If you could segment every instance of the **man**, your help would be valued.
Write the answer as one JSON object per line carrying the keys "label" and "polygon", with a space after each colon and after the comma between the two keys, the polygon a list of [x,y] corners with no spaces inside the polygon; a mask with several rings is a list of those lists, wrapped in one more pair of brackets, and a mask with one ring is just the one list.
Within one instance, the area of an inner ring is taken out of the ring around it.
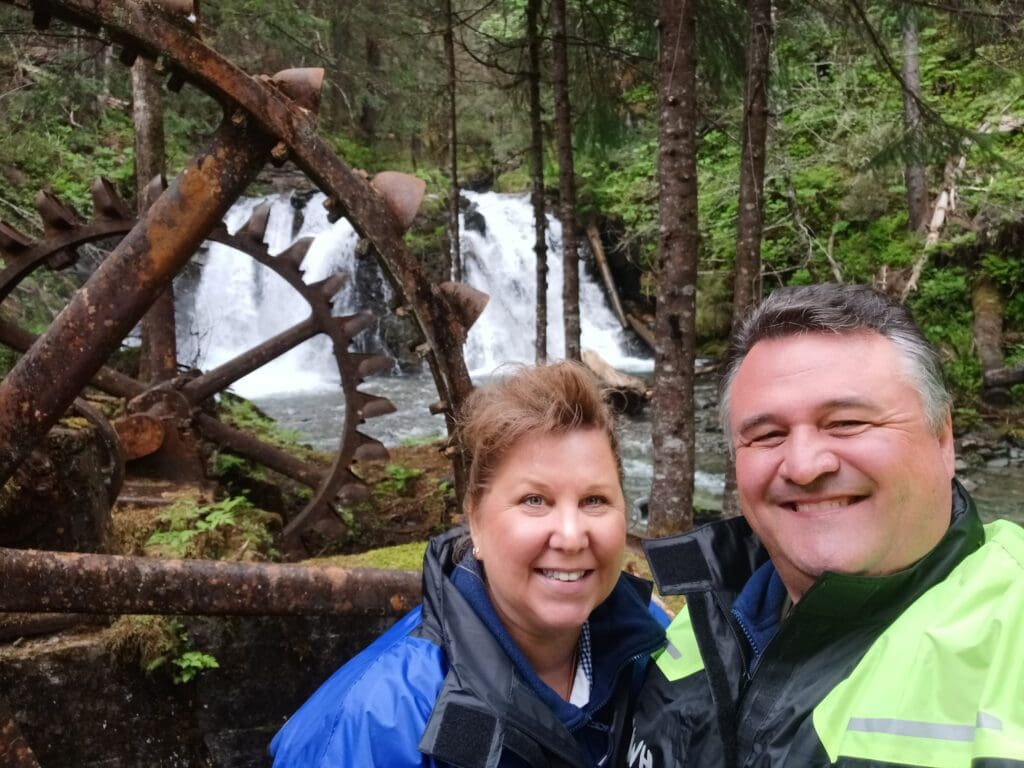
{"label": "man", "polygon": [[651,666],[638,704],[627,762],[631,768],[765,766],[926,766],[986,768],[1024,765],[1024,530],[1003,520],[983,527],[969,495],[954,479],[954,451],[948,399],[937,358],[904,307],[863,286],[820,285],[778,290],[751,315],[732,340],[720,394],[721,419],[735,455],[736,476],[743,517],[718,522],[679,536],[647,543],[648,556],[662,593],[686,595],[687,605],[668,630],[669,646]]}

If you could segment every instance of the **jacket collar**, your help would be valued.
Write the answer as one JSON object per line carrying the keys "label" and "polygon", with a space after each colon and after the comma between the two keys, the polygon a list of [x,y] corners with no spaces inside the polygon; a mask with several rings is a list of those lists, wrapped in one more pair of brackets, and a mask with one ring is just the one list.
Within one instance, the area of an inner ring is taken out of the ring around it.
{"label": "jacket collar", "polygon": [[[652,585],[623,573],[609,598],[592,612],[590,619],[595,683],[589,704],[582,710],[561,700],[541,682],[497,619],[484,590],[478,578],[460,572],[459,585],[450,577],[458,566],[456,548],[466,529],[458,528],[431,540],[425,559],[423,581],[423,627],[443,648],[450,667],[420,748],[443,759],[440,749],[456,724],[463,730],[473,718],[490,721],[495,727],[489,750],[500,753],[503,742],[515,751],[518,745],[521,754],[531,740],[544,745],[571,765],[580,762],[580,748],[570,730],[588,721],[593,710],[601,707],[612,695],[617,673],[636,656],[652,652],[664,643],[664,631],[647,611]],[[511,659],[511,664],[496,660]],[[521,734],[531,737],[522,741]]]}
{"label": "jacket collar", "polygon": [[[834,573],[824,573],[800,601],[797,607],[801,615],[871,621],[887,620],[944,577],[964,558],[984,543],[984,531],[973,502],[961,484],[954,479],[951,525],[936,547],[918,562],[903,570],[881,577],[852,576]],[[680,535],[645,542],[644,547],[661,594],[689,594],[708,591],[737,595],[758,567],[768,559],[767,553],[744,519],[737,517],[709,524]]]}

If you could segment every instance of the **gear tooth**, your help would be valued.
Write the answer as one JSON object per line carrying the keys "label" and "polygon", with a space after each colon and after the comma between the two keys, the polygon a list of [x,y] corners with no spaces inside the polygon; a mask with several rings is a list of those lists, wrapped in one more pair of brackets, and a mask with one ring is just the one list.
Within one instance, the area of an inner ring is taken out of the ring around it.
{"label": "gear tooth", "polygon": [[287,264],[297,270],[301,268],[301,265],[313,242],[313,237],[302,237],[286,249],[275,256],[275,258],[285,264]]}
{"label": "gear tooth", "polygon": [[255,208],[249,218],[240,230],[236,234],[240,237],[246,239],[262,248],[272,206],[269,202],[263,202]]}
{"label": "gear tooth", "polygon": [[364,330],[373,326],[376,321],[376,317],[372,314],[368,312],[362,312],[354,315],[337,317],[333,319],[338,325],[343,335],[350,340]]}
{"label": "gear tooth", "polygon": [[382,196],[388,208],[403,231],[407,230],[413,223],[420,206],[425,196],[426,184],[423,180],[410,174],[392,171],[384,171],[375,175],[370,181],[370,186]]}
{"label": "gear tooth", "polygon": [[162,194],[165,190],[167,186],[166,178],[161,174],[156,174],[147,184],[144,193],[148,205],[152,205]]}
{"label": "gear tooth", "polygon": [[187,81],[187,79],[183,73],[177,68],[172,68],[166,84],[167,89],[173,93],[177,93],[181,91]]}
{"label": "gear tooth", "polygon": [[63,202],[53,194],[42,190],[36,197],[36,207],[44,223],[44,230],[48,235],[70,231],[82,223],[76,211],[69,205]]}
{"label": "gear tooth", "polygon": [[118,194],[112,183],[104,177],[98,177],[91,185],[90,190],[93,202],[93,219],[116,220],[128,220],[132,218],[132,214],[128,206]]}
{"label": "gear tooth", "polygon": [[125,46],[118,55],[118,59],[125,67],[132,67],[139,56],[139,51],[134,48],[129,46]]}
{"label": "gear tooth", "polygon": [[489,295],[465,283],[447,281],[437,286],[439,295],[458,320],[464,331],[468,332],[485,308],[489,300]]}
{"label": "gear tooth", "polygon": [[388,356],[384,354],[355,354],[351,356],[357,360],[357,372],[358,376],[361,380],[367,377],[391,370],[394,364],[393,360]]}
{"label": "gear tooth", "polygon": [[396,412],[396,408],[393,402],[387,398],[373,395],[367,393],[357,392],[355,396],[355,406],[357,411],[362,419],[372,418]]}
{"label": "gear tooth", "polygon": [[38,30],[47,30],[52,20],[52,10],[48,2],[38,0],[32,3],[32,23],[34,28]]}
{"label": "gear tooth", "polygon": [[329,302],[345,287],[349,280],[349,276],[347,272],[335,272],[327,278],[317,283],[316,286],[324,298]]}
{"label": "gear tooth", "polygon": [[370,497],[370,489],[362,482],[354,478],[353,481],[340,486],[337,496],[342,503],[355,504],[367,501]]}
{"label": "gear tooth", "polygon": [[390,454],[383,444],[379,441],[358,431],[354,432],[357,439],[357,446],[353,454],[354,458],[358,461],[385,461],[390,458]]}
{"label": "gear tooth", "polygon": [[0,252],[10,257],[15,257],[19,255],[30,248],[33,244],[32,240],[16,229],[5,222],[0,221]]}

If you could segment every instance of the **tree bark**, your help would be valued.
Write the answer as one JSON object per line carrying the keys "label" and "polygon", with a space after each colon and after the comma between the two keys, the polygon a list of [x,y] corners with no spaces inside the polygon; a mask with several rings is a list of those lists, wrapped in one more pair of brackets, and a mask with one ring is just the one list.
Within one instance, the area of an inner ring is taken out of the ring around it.
{"label": "tree bark", "polygon": [[443,39],[446,61],[448,109],[448,139],[450,167],[449,231],[452,268],[452,279],[457,282],[462,282],[462,269],[461,248],[458,219],[459,207],[459,193],[457,153],[456,75],[454,44],[454,20],[451,0],[444,0],[445,28]]}
{"label": "tree bark", "polygon": [[908,142],[908,158],[905,164],[904,172],[908,212],[908,228],[912,231],[923,232],[928,222],[929,208],[926,169],[919,160],[924,149],[921,131],[922,120],[919,103],[921,91],[917,18],[913,10],[907,10],[903,22],[903,61],[902,66],[904,127]]}
{"label": "tree bark", "polygon": [[575,219],[575,190],[572,139],[572,124],[568,80],[568,61],[565,0],[551,0],[550,7],[553,38],[553,81],[555,116],[555,132],[559,169],[559,217],[562,228],[563,258],[563,310],[566,359],[581,360],[579,301],[578,250]]}
{"label": "tree bark", "polygon": [[984,274],[978,274],[975,279],[972,291],[973,329],[974,344],[981,364],[983,376],[982,398],[989,404],[999,406],[1009,405],[1013,400],[1007,388],[994,383],[992,373],[1003,369],[1004,359],[1002,350],[1003,332],[1003,304],[998,286],[992,278]]}
{"label": "tree bark", "polygon": [[528,0],[526,10],[526,29],[528,53],[528,80],[530,111],[531,143],[530,150],[531,199],[534,216],[534,250],[536,262],[536,309],[535,358],[538,365],[547,361],[547,277],[548,271],[546,237],[546,222],[544,192],[543,135],[541,96],[540,39],[538,27],[542,0]]}
{"label": "tree bark", "polygon": [[[147,198],[149,186],[152,179],[165,174],[165,144],[163,122],[163,105],[160,81],[152,61],[140,55],[132,66],[132,87],[133,101],[136,196],[138,211],[140,218],[154,201]],[[140,379],[149,382],[169,380],[177,374],[176,341],[176,327],[173,285],[169,285],[156,299],[144,317],[142,323],[142,345],[140,357]]]}
{"label": "tree bark", "polygon": [[[741,130],[741,151],[740,182],[732,321],[732,329],[736,330],[752,307],[760,300],[762,291],[761,270],[761,244],[763,225],[763,197],[768,116],[767,96],[769,83],[772,30],[772,0],[749,0],[747,5],[748,31],[743,124]],[[733,458],[731,453],[727,460],[726,477],[722,516],[734,516],[740,512],[736,491]]]}
{"label": "tree bark", "polygon": [[692,525],[695,436],[693,398],[695,347],[695,322],[698,236],[696,142],[696,0],[662,0],[660,13],[659,90],[659,144],[658,167],[660,215],[655,327],[655,365],[652,402],[652,433],[654,472],[649,508],[648,535],[656,536],[685,530]]}

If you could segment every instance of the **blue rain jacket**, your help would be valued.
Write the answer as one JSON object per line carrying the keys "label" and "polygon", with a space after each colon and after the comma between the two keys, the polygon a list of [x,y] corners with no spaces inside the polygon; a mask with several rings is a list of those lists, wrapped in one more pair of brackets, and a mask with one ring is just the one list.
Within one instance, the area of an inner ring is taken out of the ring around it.
{"label": "blue rain jacket", "polygon": [[475,586],[461,571],[458,585],[453,580],[453,547],[465,530],[455,529],[432,539],[425,556],[423,582],[424,602],[331,676],[279,731],[270,745],[275,768],[459,768],[585,767],[614,764],[614,756],[624,754],[622,735],[628,731],[632,703],[644,673],[649,654],[663,645],[667,615],[649,602],[651,586],[624,573],[609,598],[590,615],[593,680],[590,703],[581,709],[566,702],[540,681],[501,626],[480,584]]}

